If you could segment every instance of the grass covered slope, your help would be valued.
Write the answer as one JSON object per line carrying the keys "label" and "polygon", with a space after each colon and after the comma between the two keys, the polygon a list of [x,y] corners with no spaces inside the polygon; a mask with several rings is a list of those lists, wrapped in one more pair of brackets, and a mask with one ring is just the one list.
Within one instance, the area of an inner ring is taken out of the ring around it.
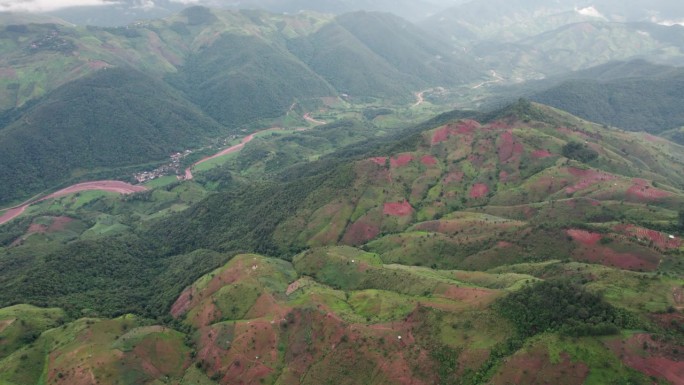
{"label": "grass covered slope", "polygon": [[[380,254],[385,263],[420,264],[437,267],[483,269],[531,258],[571,258],[637,270],[657,270],[663,258],[660,253],[675,252],[683,245],[677,235],[677,213],[683,202],[682,186],[684,181],[678,171],[683,163],[681,147],[656,137],[604,129],[546,107],[523,104],[493,117],[486,125],[470,120],[453,122],[425,132],[415,141],[415,149],[368,158],[354,163],[352,183],[327,201],[320,199],[330,193],[322,188],[305,200],[296,214],[277,227],[274,239],[290,248],[336,244],[363,245]],[[678,257],[664,257],[676,264]]]}
{"label": "grass covered slope", "polygon": [[[680,211],[682,202],[681,147],[657,137],[603,128],[554,109],[523,101],[490,115],[449,113],[401,132],[390,139],[364,136],[361,124],[341,122],[303,132],[262,135],[220,166],[189,181],[166,181],[148,191],[124,197],[93,192],[44,201],[29,209],[23,219],[4,225],[0,251],[0,301],[5,307],[18,302],[63,307],[63,311],[22,307],[0,310],[0,382],[11,384],[129,384],[169,382],[183,384],[319,384],[331,380],[352,384],[504,384],[511,381],[533,384],[680,383],[684,346]],[[329,154],[335,140],[352,146]],[[280,150],[284,165],[267,166]]]}
{"label": "grass covered slope", "polygon": [[0,203],[7,203],[54,186],[91,170],[110,170],[120,167],[167,160],[171,153],[203,144],[207,139],[227,132],[222,126],[206,116],[167,85],[132,69],[104,69],[90,76],[66,85],[14,115],[13,120],[0,130],[0,191]]}
{"label": "grass covered slope", "polygon": [[[429,383],[462,384],[506,383],[517,376],[531,385],[555,379],[558,384],[597,384],[609,379],[639,384],[678,383],[678,353],[671,353],[682,343],[643,317],[620,308],[613,300],[606,302],[591,289],[554,279],[560,274],[547,271],[546,282],[527,274],[496,272],[477,273],[382,264],[378,255],[349,247],[314,248],[295,257],[292,263],[255,254],[241,254],[184,289],[170,309],[173,328],[154,325],[151,321],[129,315],[113,319],[82,318],[57,327],[32,326],[35,338],[29,343],[14,348],[10,354],[0,358],[1,378],[6,384],[65,383],[137,384],[164,381],[207,384],[259,383],[274,384],[320,384],[332,379],[347,384],[365,383],[380,384]],[[538,312],[525,301],[525,293],[538,296],[549,291],[558,291],[556,297],[579,310],[573,315],[574,337],[547,326],[557,314]],[[615,328],[646,327],[652,334],[627,332],[615,335]],[[580,326],[604,322],[612,328],[592,329],[590,339]],[[645,341],[649,349],[636,352],[636,344]],[[5,313],[13,315],[16,310],[4,309],[0,311],[0,323]],[[528,322],[543,327],[530,330]],[[645,363],[659,363],[647,370]]]}

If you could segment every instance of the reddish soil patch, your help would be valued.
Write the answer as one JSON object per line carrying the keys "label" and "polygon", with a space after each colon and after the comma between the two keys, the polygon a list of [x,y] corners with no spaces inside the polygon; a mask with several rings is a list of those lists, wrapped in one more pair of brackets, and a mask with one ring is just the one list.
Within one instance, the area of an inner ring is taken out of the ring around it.
{"label": "reddish soil patch", "polygon": [[218,308],[213,301],[209,300],[201,304],[202,307],[198,310],[192,322],[195,327],[199,328],[213,324],[215,321],[219,320],[221,316],[221,312]]}
{"label": "reddish soil patch", "polygon": [[48,226],[41,224],[31,224],[28,229],[26,235],[35,234],[39,233],[42,234],[47,232],[48,228]]}
{"label": "reddish soil patch", "polygon": [[597,233],[593,233],[583,230],[571,229],[566,231],[567,234],[572,237],[575,241],[580,243],[586,246],[592,246],[596,244],[602,238],[602,234]]}
{"label": "reddish soil patch", "polygon": [[258,298],[247,313],[245,317],[247,319],[253,319],[265,317],[272,315],[277,315],[276,319],[277,318],[283,318],[286,313],[271,293],[263,292]]}
{"label": "reddish soil patch", "polygon": [[469,194],[470,198],[477,199],[485,197],[489,192],[489,187],[485,184],[480,183],[473,185],[471,189]]}
{"label": "reddish soil patch", "polygon": [[658,264],[658,260],[650,260],[650,261],[643,257],[638,255],[626,253],[619,253],[609,248],[601,248],[598,255],[604,265],[617,267],[621,269],[637,271],[639,270],[648,271],[652,271],[656,269]]}
{"label": "reddish soil patch", "polygon": [[651,242],[656,246],[662,249],[676,249],[682,246],[682,240],[678,238],[672,238],[667,234],[645,228],[632,225],[617,225],[614,229],[619,232],[636,237],[639,239]]}
{"label": "reddish soil patch", "polygon": [[458,183],[462,182],[463,179],[465,175],[463,172],[459,171],[453,171],[455,172],[451,172],[444,178],[443,182],[444,184],[448,184],[452,182]]}
{"label": "reddish soil patch", "polygon": [[506,361],[502,368],[492,380],[491,383],[496,385],[503,384],[533,384],[578,385],[583,384],[589,373],[589,368],[585,363],[579,362],[573,362],[565,352],[560,355],[561,361],[556,364],[552,364],[547,352],[539,346],[531,351],[522,353],[518,353]]}
{"label": "reddish soil patch", "polygon": [[517,141],[510,131],[507,131],[501,134],[498,149],[498,155],[500,163],[504,163],[513,159],[523,153],[523,148],[522,144]]}
{"label": "reddish soil patch", "polygon": [[669,328],[679,329],[679,325],[684,325],[684,314],[675,312],[673,313],[662,313],[650,314],[649,318],[659,325],[661,327],[665,329],[671,329]]}
{"label": "reddish soil patch", "polygon": [[491,303],[498,295],[497,291],[489,289],[466,287],[461,287],[453,285],[449,285],[443,292],[440,288],[437,289],[444,297],[468,303],[468,304],[479,305]]}
{"label": "reddish soil patch", "polygon": [[508,172],[502,170],[499,174],[499,180],[504,183],[506,183],[508,180],[509,176]]}
{"label": "reddish soil patch", "polygon": [[568,172],[572,175],[581,179],[579,182],[572,186],[565,188],[566,193],[571,194],[576,192],[587,188],[593,185],[606,181],[610,181],[617,178],[613,175],[602,172],[589,169],[587,170],[579,169],[571,167],[572,168],[568,168]]}
{"label": "reddish soil patch", "polygon": [[14,208],[7,210],[4,214],[0,216],[0,225],[1,225],[10,221],[23,213],[28,207],[28,205],[24,205],[24,206]]}
{"label": "reddish soil patch", "polygon": [[390,159],[390,165],[395,168],[402,167],[407,165],[413,160],[413,156],[409,154],[402,154]]}
{"label": "reddish soil patch", "polygon": [[444,126],[436,130],[435,131],[431,140],[431,144],[434,145],[446,141],[453,134],[469,135],[475,132],[479,128],[481,127],[479,123],[475,121],[471,120],[464,120],[455,125],[450,125]]}
{"label": "reddish soil patch", "polygon": [[412,207],[407,200],[402,202],[390,203],[385,203],[384,206],[383,213],[386,215],[403,217],[404,216],[408,216],[412,215],[413,211]]}
{"label": "reddish soil patch", "polygon": [[52,233],[56,232],[63,231],[69,223],[73,222],[73,219],[68,217],[62,216],[58,217],[54,217],[52,222],[47,230],[48,233]]}
{"label": "reddish soil patch", "polygon": [[360,220],[349,226],[343,238],[343,243],[351,245],[359,245],[364,243],[376,237],[380,232],[379,227],[361,220]]}
{"label": "reddish soil patch", "polygon": [[90,191],[94,190],[118,193],[119,194],[130,194],[132,193],[145,191],[148,189],[143,186],[132,185],[121,181],[97,181],[80,183],[58,191],[39,200],[41,201],[59,197],[83,191]]}
{"label": "reddish soil patch", "polygon": [[673,196],[674,194],[669,192],[658,189],[651,186],[650,182],[643,179],[637,179],[639,178],[633,180],[633,185],[628,189],[626,194],[628,198],[631,198],[637,201],[644,201],[642,200],[651,201],[656,200]]}
{"label": "reddish soil patch", "polygon": [[374,158],[370,158],[370,161],[376,164],[381,166],[385,166],[386,165],[387,157],[372,157]]}
{"label": "reddish soil patch", "polygon": [[541,159],[551,157],[553,156],[553,154],[546,150],[537,150],[533,152],[532,151],[531,156],[536,159]]}
{"label": "reddish soil patch", "polygon": [[170,313],[174,318],[178,318],[185,313],[190,309],[192,300],[195,294],[195,290],[194,287],[187,287],[181,294],[175,302],[172,307]]}
{"label": "reddish soil patch", "polygon": [[450,136],[451,130],[449,126],[445,126],[440,128],[435,131],[431,140],[431,144],[434,145],[445,141],[448,140],[449,136]]}
{"label": "reddish soil patch", "polygon": [[504,241],[500,241],[497,243],[497,247],[500,248],[507,248],[515,246],[514,244],[509,242]]}
{"label": "reddish soil patch", "polygon": [[434,157],[430,155],[424,155],[421,159],[421,163],[424,165],[428,166],[432,166],[436,164],[437,163],[437,159]]}
{"label": "reddish soil patch", "polygon": [[290,295],[299,289],[301,285],[301,280],[296,280],[298,281],[293,282],[290,284],[288,286],[285,293],[288,297]]}
{"label": "reddish soil patch", "polygon": [[455,132],[459,134],[471,134],[481,127],[480,123],[476,121],[472,120],[464,120],[459,123],[456,127]]}
{"label": "reddish soil patch", "polygon": [[[654,341],[649,334],[636,334],[624,342],[614,341],[606,344],[619,356],[626,365],[647,375],[665,379],[674,384],[684,384],[684,347]],[[678,353],[673,353],[676,349]]]}

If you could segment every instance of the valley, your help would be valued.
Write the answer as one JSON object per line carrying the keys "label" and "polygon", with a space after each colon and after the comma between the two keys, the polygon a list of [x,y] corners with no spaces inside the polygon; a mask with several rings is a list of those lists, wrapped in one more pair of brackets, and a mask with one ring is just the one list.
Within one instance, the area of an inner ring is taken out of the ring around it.
{"label": "valley", "polygon": [[[0,212],[0,385],[232,385],[236,384],[527,385],[684,384],[684,170],[681,25],[663,21],[679,9],[668,2],[568,2],[473,0],[401,2],[405,19],[389,12],[397,2],[335,1],[249,1],[260,9],[217,9],[158,0],[142,11],[132,2],[60,10],[47,15],[0,12],[0,206],[11,207]],[[100,26],[70,24],[53,15],[98,22]],[[101,26],[134,15],[146,16],[128,25]]]}

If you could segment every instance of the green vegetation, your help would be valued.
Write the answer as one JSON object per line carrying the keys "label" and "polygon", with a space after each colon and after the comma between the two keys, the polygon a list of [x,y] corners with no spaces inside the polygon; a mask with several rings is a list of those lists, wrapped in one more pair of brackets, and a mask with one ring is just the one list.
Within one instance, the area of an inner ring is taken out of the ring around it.
{"label": "green vegetation", "polygon": [[524,288],[500,300],[496,305],[500,313],[514,324],[520,336],[526,337],[545,332],[559,332],[563,334],[574,336],[591,336],[615,334],[622,328],[636,326],[626,313],[618,311],[603,300],[600,296],[587,292],[580,286],[574,285],[567,281],[543,281]]}
{"label": "green vegetation", "polygon": [[[644,357],[672,360],[683,336],[668,317],[679,317],[681,277],[680,244],[663,231],[676,228],[684,198],[679,147],[663,140],[644,141],[642,135],[605,129],[554,109],[524,101],[487,115],[455,111],[403,128],[381,129],[363,113],[385,108],[376,104],[323,108],[322,119],[346,117],[305,131],[273,130],[260,133],[251,143],[206,171],[198,169],[193,181],[163,180],[149,184],[150,191],[125,196],[88,191],[33,205],[20,220],[4,225],[0,253],[0,307],[20,303],[63,308],[63,315],[26,327],[0,360],[1,381],[14,384],[37,383],[44,367],[70,377],[76,364],[87,374],[93,364],[105,369],[92,371],[97,379],[136,383],[165,378],[211,384],[235,376],[236,361],[247,382],[304,382],[317,383],[337,375],[356,381],[353,369],[361,359],[369,369],[387,367],[393,372],[377,371],[378,381],[392,383],[392,373],[401,371],[404,377],[478,384],[498,381],[512,361],[531,354],[553,373],[585,365],[592,371],[577,371],[576,378],[596,381],[611,375],[642,380],[612,348],[612,340],[633,338],[620,333],[637,327],[662,342],[661,350],[648,350]],[[160,371],[139,370],[134,362],[154,362]],[[79,317],[114,317],[129,313],[150,318],[85,319]],[[582,163],[582,152],[595,151],[590,167]],[[392,116],[404,116],[405,110],[390,107]]]}
{"label": "green vegetation", "polygon": [[[102,176],[106,170],[115,175],[117,168],[148,163],[152,161],[167,162],[171,153],[190,147],[198,147],[208,139],[225,133],[225,129],[212,120],[207,118],[196,108],[162,83],[131,69],[106,69],[86,78],[67,84],[29,107],[25,107],[15,120],[0,131],[0,151],[4,155],[0,159],[0,204],[5,204],[79,178],[97,178],[91,172],[96,169]],[[133,173],[130,169],[125,174]]]}
{"label": "green vegetation", "polygon": [[591,80],[571,80],[532,96],[535,101],[556,107],[588,120],[633,131],[645,131],[657,134],[684,125],[684,115],[681,110],[682,86],[684,82],[684,72],[680,70],[658,76],[648,75],[626,79],[619,79],[602,82]]}
{"label": "green vegetation", "polygon": [[598,158],[599,154],[594,150],[589,147],[585,144],[580,143],[576,142],[568,142],[562,149],[562,153],[565,157],[585,163],[588,163]]}

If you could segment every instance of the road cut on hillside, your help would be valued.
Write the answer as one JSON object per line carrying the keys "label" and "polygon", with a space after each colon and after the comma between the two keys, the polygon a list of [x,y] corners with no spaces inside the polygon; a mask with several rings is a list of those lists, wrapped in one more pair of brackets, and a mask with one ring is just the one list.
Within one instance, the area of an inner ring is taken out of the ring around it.
{"label": "road cut on hillside", "polygon": [[119,181],[107,180],[102,181],[95,181],[79,183],[37,199],[31,201],[22,205],[11,208],[0,216],[0,225],[4,224],[21,215],[30,205],[49,199],[56,198],[79,192],[96,190],[101,191],[112,192],[120,194],[129,194],[148,190],[143,186],[138,186]]}

